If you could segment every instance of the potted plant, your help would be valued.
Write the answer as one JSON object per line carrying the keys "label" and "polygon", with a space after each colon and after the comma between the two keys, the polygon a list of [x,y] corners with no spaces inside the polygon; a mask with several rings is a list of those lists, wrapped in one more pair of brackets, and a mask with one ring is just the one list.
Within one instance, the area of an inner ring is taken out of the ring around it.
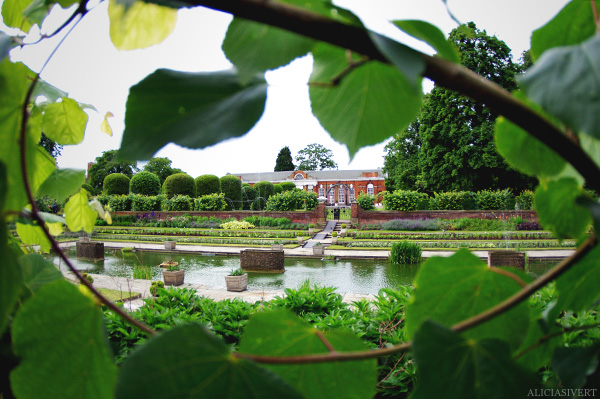
{"label": "potted plant", "polygon": [[278,241],[274,241],[271,245],[271,250],[283,251],[283,245],[282,243]]}
{"label": "potted plant", "polygon": [[243,272],[242,268],[240,268],[231,271],[229,275],[225,276],[227,291],[232,291],[239,292],[243,291],[247,289],[248,281],[248,274]]}
{"label": "potted plant", "polygon": [[312,248],[313,248],[313,255],[323,255],[324,253],[324,247],[322,243],[321,242],[317,242]]}
{"label": "potted plant", "polygon": [[164,288],[165,285],[163,281],[155,280],[156,281],[152,281],[150,286],[149,289],[150,294],[155,297],[158,296],[158,292],[159,288]]}
{"label": "potted plant", "polygon": [[345,223],[344,222],[341,226],[340,236],[343,237],[345,237],[346,233],[346,227],[347,227]]}
{"label": "potted plant", "polygon": [[168,266],[167,270],[163,270],[163,276],[164,284],[167,285],[178,286],[184,284],[184,274],[185,274],[184,270],[178,269],[180,268],[177,265],[173,266]]}
{"label": "potted plant", "polygon": [[309,227],[308,231],[311,236],[314,234],[314,229],[315,225],[312,223],[310,223],[308,227]]}
{"label": "potted plant", "polygon": [[178,262],[174,261],[167,261],[162,263],[158,266],[169,269],[167,268],[174,266],[178,266]]}
{"label": "potted plant", "polygon": [[337,244],[338,240],[338,233],[335,231],[333,231],[332,234],[332,244]]}

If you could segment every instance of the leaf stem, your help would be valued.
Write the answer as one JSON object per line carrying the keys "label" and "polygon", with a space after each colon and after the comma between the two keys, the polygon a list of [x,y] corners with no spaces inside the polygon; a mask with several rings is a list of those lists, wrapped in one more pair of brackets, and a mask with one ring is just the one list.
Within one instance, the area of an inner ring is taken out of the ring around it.
{"label": "leaf stem", "polygon": [[599,33],[600,31],[600,18],[598,12],[598,11],[595,0],[592,0],[590,1],[591,5],[593,14],[596,27],[596,33]]}

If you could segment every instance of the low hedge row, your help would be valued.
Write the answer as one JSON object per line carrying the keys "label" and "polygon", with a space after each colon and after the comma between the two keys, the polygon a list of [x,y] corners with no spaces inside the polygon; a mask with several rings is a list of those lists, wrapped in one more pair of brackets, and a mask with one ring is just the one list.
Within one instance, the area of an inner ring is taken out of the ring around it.
{"label": "low hedge row", "polygon": [[134,211],[139,212],[162,211],[221,211],[226,209],[227,204],[223,194],[211,194],[198,198],[192,198],[189,196],[178,195],[170,198],[163,194],[154,196],[148,196],[139,194],[119,195],[101,195],[95,198],[105,207],[108,205],[112,211]]}

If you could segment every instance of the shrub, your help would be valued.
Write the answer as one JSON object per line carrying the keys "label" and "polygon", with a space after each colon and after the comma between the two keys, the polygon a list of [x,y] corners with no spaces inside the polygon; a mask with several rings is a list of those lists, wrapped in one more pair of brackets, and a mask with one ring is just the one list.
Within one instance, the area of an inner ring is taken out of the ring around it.
{"label": "shrub", "polygon": [[317,194],[313,192],[307,192],[299,190],[292,191],[284,191],[283,193],[275,195],[269,198],[266,205],[266,210],[277,211],[293,211],[299,209],[305,209],[310,210],[315,208],[318,204]]}
{"label": "shrub", "polygon": [[45,196],[41,198],[36,198],[35,201],[37,208],[42,212],[53,213],[57,214],[62,207],[62,204],[58,203],[58,201],[52,197],[48,196]]}
{"label": "shrub", "polygon": [[232,222],[227,222],[220,225],[221,229],[230,229],[234,230],[245,229],[251,229],[256,227],[252,224],[248,222],[244,221],[230,221]]}
{"label": "shrub", "polygon": [[150,211],[160,211],[162,202],[166,197],[163,195],[151,196],[147,196],[139,194],[131,194],[132,201],[131,208],[132,211],[141,211],[145,212]]}
{"label": "shrub", "polygon": [[105,208],[109,203],[111,196],[104,194],[102,194],[95,197]]}
{"label": "shrub", "polygon": [[81,188],[85,189],[89,194],[93,196],[94,195],[96,194],[96,190],[89,184],[85,183],[81,185]]}
{"label": "shrub", "polygon": [[409,242],[405,240],[405,241],[396,242],[392,246],[390,254],[390,259],[391,263],[396,264],[411,264],[418,263],[422,261],[422,251],[419,245],[414,243]]}
{"label": "shrub", "polygon": [[221,184],[219,179],[217,176],[210,174],[206,174],[200,176],[195,179],[196,191],[196,196],[201,197],[211,194],[217,194],[221,192]]}
{"label": "shrub", "polygon": [[296,185],[293,182],[287,181],[278,184],[282,187],[283,191],[292,191],[296,189]]}
{"label": "shrub", "polygon": [[113,211],[132,211],[132,197],[129,195],[111,195],[108,204]]}
{"label": "shrub", "polygon": [[199,211],[221,211],[227,209],[227,204],[222,193],[205,195],[201,197],[194,200],[194,210]]}
{"label": "shrub", "polygon": [[113,173],[106,176],[103,182],[103,193],[109,195],[125,195],[129,194],[130,179],[126,175],[119,173]]}
{"label": "shrub", "polygon": [[382,228],[383,230],[406,231],[433,231],[440,230],[440,219],[395,219],[383,223]]}
{"label": "shrub", "polygon": [[383,200],[383,203],[386,210],[410,211],[424,208],[426,203],[429,199],[427,194],[415,191],[396,190],[396,191],[385,196]]}
{"label": "shrub", "polygon": [[257,196],[256,190],[250,185],[248,184],[243,184],[242,191],[243,209],[248,210],[252,209],[252,205],[254,202]]}
{"label": "shrub", "polygon": [[302,209],[311,210],[315,208],[318,204],[318,198],[317,193],[298,190],[293,191],[299,193],[299,197],[297,203],[297,209]]}
{"label": "shrub", "polygon": [[154,280],[156,281],[152,281],[150,287],[149,286],[149,291],[152,296],[156,297],[160,288],[164,288],[164,282],[159,280]]}
{"label": "shrub", "polygon": [[186,195],[178,195],[171,198],[165,198],[162,202],[161,209],[165,211],[190,211],[193,209],[192,202],[191,198]]}
{"label": "shrub", "polygon": [[485,190],[479,191],[476,195],[477,209],[484,210],[497,210],[514,209],[515,205],[515,201],[514,196],[508,188],[504,190],[495,190],[497,191]]}
{"label": "shrub", "polygon": [[371,210],[375,208],[374,201],[375,203],[375,197],[371,195],[364,194],[360,194],[357,199],[357,201],[360,207],[364,210]]}
{"label": "shrub", "polygon": [[192,198],[196,197],[196,187],[194,179],[186,173],[179,173],[168,176],[163,184],[163,192],[166,196],[169,199],[177,195],[187,196]]}
{"label": "shrub", "polygon": [[435,193],[434,197],[430,198],[429,203],[430,209],[437,210],[470,210],[475,209],[477,205],[476,196],[475,192],[461,191],[459,192],[451,192]]}
{"label": "shrub", "polygon": [[273,191],[274,195],[282,193],[284,191],[280,184],[278,183],[274,184],[273,185]]}
{"label": "shrub", "polygon": [[520,193],[520,195],[516,197],[516,209],[521,210],[529,210],[533,209],[534,198],[534,194],[532,191],[526,190]]}
{"label": "shrub", "polygon": [[242,186],[241,179],[235,176],[231,175],[227,175],[220,178],[221,191],[226,199],[227,203],[227,210],[236,209],[242,209]]}
{"label": "shrub", "polygon": [[131,178],[130,185],[129,189],[132,194],[139,194],[147,196],[155,196],[160,194],[161,188],[160,180],[158,176],[150,172],[142,171],[137,173]]}
{"label": "shrub", "polygon": [[515,227],[516,230],[543,230],[542,226],[537,222],[520,222],[522,223],[518,223]]}
{"label": "shrub", "polygon": [[267,200],[272,196],[274,195],[274,186],[271,182],[267,181],[262,181],[255,184],[254,187],[257,193],[257,197],[261,197]]}

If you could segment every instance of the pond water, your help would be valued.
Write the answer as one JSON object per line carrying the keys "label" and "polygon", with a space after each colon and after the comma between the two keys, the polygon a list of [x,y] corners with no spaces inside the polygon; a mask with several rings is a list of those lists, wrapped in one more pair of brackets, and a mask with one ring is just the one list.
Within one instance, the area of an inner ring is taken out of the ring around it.
{"label": "pond water", "polygon": [[[322,286],[334,286],[338,288],[337,293],[377,294],[380,289],[412,284],[420,265],[394,265],[385,260],[325,260],[301,258],[286,258],[284,264],[286,271],[282,274],[249,272],[249,288],[253,290],[281,290],[287,288],[296,288],[307,279]],[[238,256],[209,256],[201,254],[179,254],[144,251],[123,254],[119,251],[106,250],[104,260],[94,261],[75,258],[74,250],[68,253],[76,268],[89,273],[111,275],[132,278],[135,265],[152,266],[152,279],[162,280],[162,268],[156,266],[165,261],[179,261],[179,266],[186,271],[185,283],[200,284],[218,288],[225,288],[224,276],[232,270],[239,268],[240,260]],[[555,263],[531,261],[529,265],[530,272],[537,275],[542,273]],[[67,267],[57,258],[52,259],[61,268]]]}

